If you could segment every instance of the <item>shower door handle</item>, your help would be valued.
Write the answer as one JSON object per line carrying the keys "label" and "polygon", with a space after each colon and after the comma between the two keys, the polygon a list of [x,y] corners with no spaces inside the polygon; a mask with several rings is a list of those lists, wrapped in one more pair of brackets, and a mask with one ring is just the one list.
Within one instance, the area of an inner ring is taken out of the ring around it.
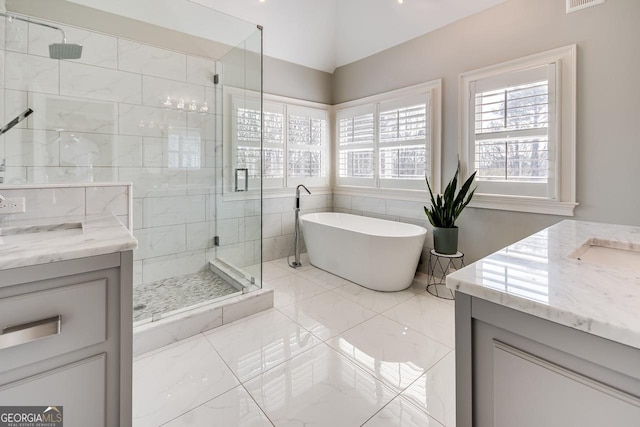
{"label": "shower door handle", "polygon": [[[235,168],[235,192],[248,191],[248,168]],[[243,183],[239,181],[244,181]]]}

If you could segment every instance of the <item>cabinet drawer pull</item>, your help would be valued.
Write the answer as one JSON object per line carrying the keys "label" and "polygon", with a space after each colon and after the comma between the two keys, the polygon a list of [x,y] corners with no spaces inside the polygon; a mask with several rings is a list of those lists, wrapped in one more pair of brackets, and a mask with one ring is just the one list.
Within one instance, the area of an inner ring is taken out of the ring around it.
{"label": "cabinet drawer pull", "polygon": [[60,334],[61,330],[61,315],[60,315],[20,325],[4,328],[0,337],[0,349],[4,349],[16,346],[50,336]]}

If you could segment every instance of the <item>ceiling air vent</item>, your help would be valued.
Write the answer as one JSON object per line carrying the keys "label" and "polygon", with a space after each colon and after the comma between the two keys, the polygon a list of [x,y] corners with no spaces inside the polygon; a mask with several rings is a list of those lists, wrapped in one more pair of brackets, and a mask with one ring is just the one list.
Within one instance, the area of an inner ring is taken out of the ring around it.
{"label": "ceiling air vent", "polygon": [[566,12],[569,13],[575,12],[583,9],[601,4],[607,0],[566,0]]}

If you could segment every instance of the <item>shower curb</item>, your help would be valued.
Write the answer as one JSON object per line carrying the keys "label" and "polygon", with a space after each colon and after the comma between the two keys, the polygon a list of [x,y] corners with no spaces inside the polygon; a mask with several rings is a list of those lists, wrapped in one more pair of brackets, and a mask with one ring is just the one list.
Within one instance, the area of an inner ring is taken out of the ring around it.
{"label": "shower curb", "polygon": [[164,346],[198,334],[230,323],[274,307],[274,295],[272,289],[260,289],[246,294],[228,298],[177,314],[165,318],[154,322],[150,322],[134,327],[133,336],[133,356],[136,357]]}

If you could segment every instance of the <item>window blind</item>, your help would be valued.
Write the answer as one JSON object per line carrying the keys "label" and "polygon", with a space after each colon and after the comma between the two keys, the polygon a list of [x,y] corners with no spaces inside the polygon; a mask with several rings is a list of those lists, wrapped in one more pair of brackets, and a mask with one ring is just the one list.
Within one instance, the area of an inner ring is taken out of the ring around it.
{"label": "window blind", "polygon": [[461,162],[465,177],[475,171],[477,190],[471,207],[572,216],[576,205],[576,103],[577,45],[570,45],[465,72],[460,75],[460,112]]}
{"label": "window blind", "polygon": [[373,178],[374,174],[374,145],[375,125],[373,107],[359,108],[339,111],[338,116],[338,141],[339,145],[338,162],[338,175],[342,178]]}
{"label": "window blind", "polygon": [[394,109],[390,111],[381,111],[379,124],[380,132],[380,143],[389,143],[414,140],[421,140],[425,139],[426,133],[426,104],[422,103],[417,105]]}
{"label": "window blind", "polygon": [[470,86],[473,105],[471,127],[474,144],[470,148],[477,176],[479,192],[553,198],[555,190],[553,173],[554,169],[553,143],[555,102],[554,89],[554,65],[545,65],[471,82]]}
{"label": "window blind", "polygon": [[311,145],[318,146],[322,145],[325,136],[326,120],[312,118],[303,116],[293,115],[289,115],[289,140],[290,144],[305,145]]}
{"label": "window blind", "polygon": [[323,166],[326,161],[327,131],[327,118],[316,118],[311,116],[311,112],[308,114],[300,114],[301,112],[299,108],[297,113],[289,114],[288,116],[289,140],[288,159],[289,177],[296,178],[312,178],[325,177],[327,168]]}
{"label": "window blind", "polygon": [[479,180],[497,180],[523,182],[547,182],[549,167],[549,140],[548,136],[549,120],[549,80],[542,80],[475,94],[475,164]]}
{"label": "window blind", "polygon": [[327,138],[328,119],[326,111],[300,107],[287,107],[288,142],[288,176],[296,179],[295,184],[306,182],[315,185],[322,184],[316,178],[326,178],[327,165],[326,167],[328,145]]}
{"label": "window blind", "polygon": [[379,140],[380,178],[385,179],[423,179],[428,171],[427,165],[428,155],[427,147],[428,123],[427,116],[428,106],[423,95],[419,103],[412,97],[403,101],[406,105],[389,109],[382,103],[379,115]]}
{"label": "window blind", "polygon": [[248,168],[249,178],[259,178],[262,171],[263,178],[283,178],[284,174],[284,114],[271,111],[264,111],[263,118],[264,131],[263,150],[264,160],[261,168],[260,143],[260,134],[262,130],[260,123],[260,110],[244,107],[237,107],[236,112],[236,125],[235,129],[236,149],[236,168]]}
{"label": "window blind", "polygon": [[338,166],[338,180],[340,185],[351,185],[401,189],[421,190],[425,188],[424,178],[431,175],[431,110],[432,90],[420,89],[413,92],[380,97],[378,101],[338,110],[337,114]]}
{"label": "window blind", "polygon": [[350,116],[346,112],[347,117],[341,118],[339,124],[339,143],[342,145],[365,143],[373,143],[374,131],[374,117],[373,113],[370,113],[358,116]]}

